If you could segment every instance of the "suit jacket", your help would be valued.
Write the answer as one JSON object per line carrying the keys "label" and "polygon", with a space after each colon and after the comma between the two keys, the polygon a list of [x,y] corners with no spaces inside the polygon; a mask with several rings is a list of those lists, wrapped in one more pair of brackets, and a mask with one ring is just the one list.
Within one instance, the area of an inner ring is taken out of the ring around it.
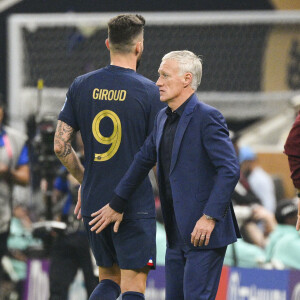
{"label": "suit jacket", "polygon": [[[240,171],[235,151],[231,142],[225,120],[221,113],[214,108],[199,101],[195,93],[187,104],[178,124],[174,140],[170,171],[170,180],[175,216],[179,230],[186,244],[193,248],[191,241],[191,234],[196,223],[204,213],[217,219],[216,225],[212,233],[209,245],[201,248],[219,248],[234,242],[240,235],[231,202],[231,195],[239,179]],[[123,199],[130,199],[130,195],[156,162],[159,188],[161,189],[162,182],[160,177],[159,150],[162,135],[167,116],[164,108],[157,115],[152,133],[145,142],[141,149],[136,155],[131,166],[116,188],[115,193]],[[169,214],[165,206],[165,200],[161,194],[161,207],[168,235]]]}

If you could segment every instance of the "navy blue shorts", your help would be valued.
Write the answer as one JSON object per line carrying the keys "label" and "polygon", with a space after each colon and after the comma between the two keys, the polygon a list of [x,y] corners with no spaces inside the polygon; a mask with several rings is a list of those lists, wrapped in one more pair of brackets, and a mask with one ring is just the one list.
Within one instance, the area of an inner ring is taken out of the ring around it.
{"label": "navy blue shorts", "polygon": [[123,220],[120,225],[118,232],[114,234],[113,229],[114,224],[111,224],[100,233],[98,234],[89,230],[91,227],[88,223],[93,219],[90,217],[83,217],[84,223],[88,236],[90,246],[92,250],[98,266],[105,267],[110,267],[115,263],[122,269],[139,269],[148,265],[154,270],[156,266],[156,220],[153,218],[147,219]]}

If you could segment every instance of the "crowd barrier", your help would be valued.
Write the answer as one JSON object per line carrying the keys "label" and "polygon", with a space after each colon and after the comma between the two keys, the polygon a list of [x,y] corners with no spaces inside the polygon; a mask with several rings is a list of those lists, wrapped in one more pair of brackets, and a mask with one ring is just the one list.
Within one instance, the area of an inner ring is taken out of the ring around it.
{"label": "crowd barrier", "polygon": [[[216,300],[300,300],[300,271],[292,270],[274,270],[254,269],[236,268],[223,266],[220,284]],[[48,300],[49,294],[49,280],[48,276],[49,268],[49,260],[39,260],[35,259],[28,262],[27,278],[25,287],[23,300]],[[157,270],[149,273],[147,285],[146,300],[164,300],[165,285],[164,266],[157,266]],[[69,296],[69,300],[85,300],[86,298],[82,274],[77,276],[75,281],[70,288]]]}

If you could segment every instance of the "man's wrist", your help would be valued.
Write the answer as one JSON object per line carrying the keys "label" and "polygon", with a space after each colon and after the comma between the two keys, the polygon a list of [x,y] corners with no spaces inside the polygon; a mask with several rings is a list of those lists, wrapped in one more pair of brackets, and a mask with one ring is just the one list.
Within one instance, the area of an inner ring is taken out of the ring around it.
{"label": "man's wrist", "polygon": [[207,220],[212,220],[216,221],[216,219],[212,217],[205,214],[203,214]]}
{"label": "man's wrist", "polygon": [[113,198],[109,203],[109,206],[114,210],[119,213],[123,213],[125,209],[126,204],[126,200],[122,198],[115,194]]}

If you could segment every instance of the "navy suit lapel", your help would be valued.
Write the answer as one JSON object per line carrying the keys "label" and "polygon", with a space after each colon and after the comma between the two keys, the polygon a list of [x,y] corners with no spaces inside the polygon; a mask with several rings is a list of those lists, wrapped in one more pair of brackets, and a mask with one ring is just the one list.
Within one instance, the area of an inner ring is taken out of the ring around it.
{"label": "navy suit lapel", "polygon": [[[166,113],[165,112],[165,108],[162,114],[161,118],[158,122],[158,127],[156,141],[156,149],[159,156],[159,150],[162,136],[163,132],[163,131],[167,117]],[[159,160],[158,161],[159,163]]]}
{"label": "navy suit lapel", "polygon": [[160,171],[159,173],[160,165],[160,152],[159,150],[162,137],[163,131],[165,125],[166,119],[167,121],[167,116],[165,112],[166,109],[164,109],[161,117],[158,121],[158,127],[156,139],[156,143],[157,159],[157,175],[159,184],[160,186]]}
{"label": "navy suit lapel", "polygon": [[180,146],[184,134],[189,123],[191,119],[194,108],[198,101],[197,96],[194,94],[190,100],[187,104],[185,109],[179,121],[175,135],[172,152],[171,165],[170,170],[170,174],[171,174],[175,166],[177,159]]}

